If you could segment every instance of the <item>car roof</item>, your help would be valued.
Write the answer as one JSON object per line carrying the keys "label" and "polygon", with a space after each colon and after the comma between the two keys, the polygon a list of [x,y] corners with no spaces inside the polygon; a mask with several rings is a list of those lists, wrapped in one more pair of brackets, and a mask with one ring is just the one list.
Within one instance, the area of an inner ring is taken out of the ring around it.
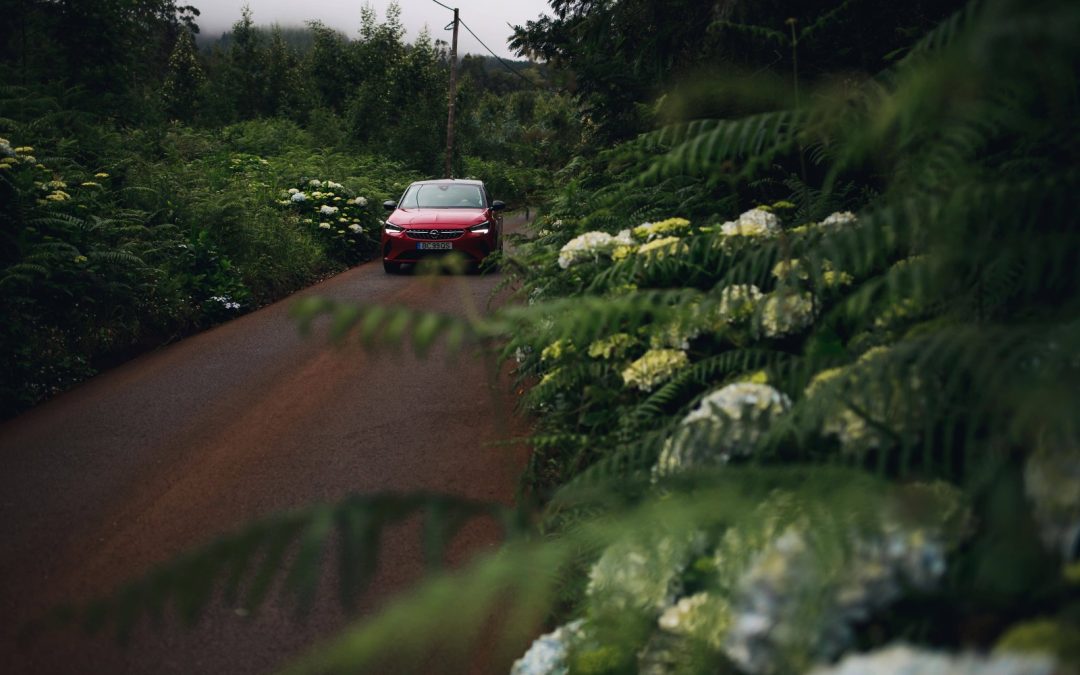
{"label": "car roof", "polygon": [[429,180],[414,181],[411,185],[445,184],[477,185],[482,186],[484,182],[474,179],[433,179]]}

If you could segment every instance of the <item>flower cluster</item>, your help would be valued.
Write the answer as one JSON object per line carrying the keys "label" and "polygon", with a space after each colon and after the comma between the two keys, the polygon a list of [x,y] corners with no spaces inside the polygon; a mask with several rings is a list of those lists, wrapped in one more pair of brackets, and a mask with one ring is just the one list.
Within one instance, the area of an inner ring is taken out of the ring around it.
{"label": "flower cluster", "polygon": [[807,280],[809,277],[809,273],[804,263],[798,258],[778,261],[772,270],[772,276],[783,282],[791,282],[799,280]]}
{"label": "flower cluster", "polygon": [[1039,528],[1040,535],[1045,545],[1062,556],[1065,561],[1072,562],[1080,552],[1080,451],[1073,449],[1039,449],[1027,459],[1024,472],[1025,491],[1032,506],[1032,513]]}
{"label": "flower cluster", "polygon": [[822,264],[822,283],[825,288],[838,288],[849,285],[854,281],[853,276],[848,272],[835,269],[831,261],[825,260]]}
{"label": "flower cluster", "polygon": [[[856,454],[887,446],[891,441],[881,429],[867,420],[867,415],[879,425],[884,424],[895,431],[903,431],[906,421],[921,416],[927,405],[919,393],[924,388],[919,380],[889,366],[889,348],[876,347],[863,354],[853,365],[824,370],[816,374],[805,390],[805,396],[822,414],[822,432],[837,439],[843,451]],[[856,406],[859,412],[854,411],[849,404]]]}
{"label": "flower cluster", "polygon": [[653,223],[647,222],[633,228],[632,233],[636,239],[647,241],[666,236],[679,236],[689,233],[690,221],[686,219],[676,217]]}
{"label": "flower cluster", "polygon": [[787,292],[775,292],[767,296],[762,304],[760,321],[762,331],[766,337],[779,337],[798,333],[811,325],[816,315],[816,309],[813,295],[809,293]]}
{"label": "flower cluster", "polygon": [[212,296],[208,300],[219,303],[226,309],[233,310],[237,310],[241,308],[240,303],[233,301],[227,296]]}
{"label": "flower cluster", "polygon": [[622,377],[626,385],[646,392],[650,391],[659,384],[669,379],[679,370],[688,365],[689,361],[686,353],[680,350],[668,349],[650,349],[641,357],[629,365],[622,373]]}
{"label": "flower cluster", "polygon": [[763,297],[762,292],[754,284],[738,284],[726,287],[721,291],[718,309],[720,321],[730,324],[738,324],[747,322],[754,317],[758,304]]}
{"label": "flower cluster", "polygon": [[572,239],[561,248],[558,257],[559,268],[566,269],[576,264],[588,261],[598,261],[601,256],[609,256],[616,245],[614,236],[604,232],[595,231],[587,232]]}
{"label": "flower cluster", "polygon": [[1059,672],[1053,659],[1043,655],[1035,656],[1008,654],[985,656],[974,654],[950,654],[919,649],[900,644],[887,647],[868,653],[847,656],[835,665],[815,668],[809,675],[1026,675],[1052,675]]}
{"label": "flower cluster", "polygon": [[[872,521],[857,525],[850,515],[807,511],[803,503],[779,494],[758,508],[771,515],[749,540],[728,541],[727,533],[717,552],[717,567],[732,577],[732,627],[724,641],[725,655],[748,673],[767,673],[800,669],[814,661],[834,658],[852,645],[855,627],[900,598],[906,589],[932,590],[946,573],[946,552],[972,532],[971,513],[959,490],[945,483],[911,484],[888,495]],[[759,551],[747,562],[737,559],[747,551]],[[724,559],[734,555],[733,563]]]}
{"label": "flower cluster", "polygon": [[572,239],[561,248],[558,257],[558,264],[560,268],[565,269],[577,264],[590,261],[597,262],[602,257],[612,258],[616,250],[622,250],[627,247],[632,249],[634,243],[628,230],[624,230],[614,236],[604,232],[595,231],[587,232]]}
{"label": "flower cluster", "polygon": [[618,359],[623,357],[629,349],[635,345],[636,341],[632,336],[626,333],[617,333],[607,337],[599,339],[591,343],[588,348],[588,355],[593,358],[604,359]]}
{"label": "flower cluster", "polygon": [[689,637],[708,645],[711,649],[718,650],[722,649],[724,637],[731,627],[731,608],[724,598],[717,594],[703,591],[683,598],[666,609],[657,622],[658,628],[669,633]]}
{"label": "flower cluster", "polygon": [[821,223],[822,226],[829,227],[839,227],[856,223],[857,219],[854,213],[847,211],[849,212],[835,212],[824,219]]}
{"label": "flower cluster", "polygon": [[722,224],[720,230],[722,234],[729,236],[765,236],[777,233],[780,228],[780,220],[774,213],[758,208],[742,213],[736,221],[729,221]]}
{"label": "flower cluster", "polygon": [[575,348],[569,340],[561,339],[553,342],[546,347],[541,352],[541,361],[555,361],[560,359],[565,355],[569,355],[575,353]]}
{"label": "flower cluster", "polygon": [[683,306],[684,311],[682,316],[673,321],[657,324],[649,330],[649,346],[654,349],[672,348],[687,351],[690,347],[690,341],[698,337],[706,326],[703,320],[699,302],[691,301]]}
{"label": "flower cluster", "polygon": [[830,659],[848,649],[854,640],[854,626],[897,600],[908,587],[931,589],[945,572],[945,548],[939,533],[886,520],[877,532],[855,536],[853,549],[838,563],[839,552],[825,553],[820,545],[813,544],[806,526],[792,525],[763,550],[737,582],[732,601],[731,629],[724,639],[724,653],[739,667],[748,673],[771,673],[789,670],[816,660]]}
{"label": "flower cluster", "polygon": [[660,533],[652,532],[624,538],[608,546],[591,569],[586,594],[594,610],[600,613],[643,612],[654,616],[673,604],[682,592],[682,578],[684,570],[691,560],[701,552],[705,542],[701,535],[674,537]]}
{"label": "flower cluster", "polygon": [[282,194],[279,204],[296,209],[299,214],[304,216],[301,221],[315,227],[343,244],[355,245],[358,241],[357,237],[364,234],[363,221],[369,218],[364,209],[367,205],[367,199],[361,196],[353,197],[344,185],[330,180],[311,179],[302,188],[296,187],[290,188]]}
{"label": "flower cluster", "polygon": [[269,165],[269,161],[256,155],[242,153],[234,155],[230,160],[229,169],[235,173],[245,173],[260,170]]}
{"label": "flower cluster", "polygon": [[511,675],[565,675],[568,671],[568,656],[571,645],[582,638],[583,620],[576,620],[560,627],[536,639],[522,657],[515,661],[510,671]]}
{"label": "flower cluster", "polygon": [[646,264],[650,261],[657,261],[669,256],[677,255],[685,249],[685,245],[679,237],[669,236],[647,242],[639,247],[636,252],[640,256],[646,260]]}
{"label": "flower cluster", "polygon": [[774,421],[791,408],[791,401],[787,396],[768,385],[750,382],[737,382],[723,387],[705,396],[694,409],[681,420],[672,438],[668,440],[654,469],[654,476],[662,476],[693,467],[723,464],[734,458],[749,455]]}

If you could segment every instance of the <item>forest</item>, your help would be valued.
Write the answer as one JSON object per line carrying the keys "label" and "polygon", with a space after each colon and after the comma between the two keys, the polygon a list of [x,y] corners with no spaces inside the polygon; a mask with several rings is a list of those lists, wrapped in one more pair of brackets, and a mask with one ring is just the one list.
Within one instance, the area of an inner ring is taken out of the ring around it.
{"label": "forest", "polygon": [[[483,316],[466,317],[379,303],[306,298],[294,306],[301,327],[330,317],[335,337],[374,351],[399,345],[487,350],[513,366],[532,425],[530,458],[514,506],[429,494],[359,496],[262,521],[177,559],[82,612],[120,635],[167,604],[195,620],[222,587],[258,608],[275,578],[300,607],[311,602],[322,569],[333,567],[346,608],[370,578],[385,526],[410,515],[424,519],[424,548],[435,561],[462,524],[482,515],[502,522],[506,540],[497,551],[457,570],[433,566],[424,584],[290,664],[290,672],[425,672],[433,661],[469,663],[479,648],[506,652],[511,674],[1080,673],[1080,238],[1080,4],[1063,0],[961,0],[884,3],[867,0],[550,0],[550,10],[509,34],[519,78],[485,59],[463,59],[457,169],[540,214],[499,258],[501,284],[516,300]],[[406,44],[397,12],[364,11],[357,39],[313,22],[303,31],[258,28],[248,12],[225,39],[196,44],[197,17],[171,1],[94,2],[27,2],[3,28],[0,112],[2,395],[7,413],[30,406],[139,345],[167,341],[262,304],[372,255],[381,201],[413,179],[441,172],[448,61],[447,45],[424,34]],[[344,217],[323,229],[311,208],[337,203]],[[297,203],[288,191],[315,187],[318,203]],[[393,82],[410,81],[409,106]],[[93,39],[106,23],[112,40]]]}

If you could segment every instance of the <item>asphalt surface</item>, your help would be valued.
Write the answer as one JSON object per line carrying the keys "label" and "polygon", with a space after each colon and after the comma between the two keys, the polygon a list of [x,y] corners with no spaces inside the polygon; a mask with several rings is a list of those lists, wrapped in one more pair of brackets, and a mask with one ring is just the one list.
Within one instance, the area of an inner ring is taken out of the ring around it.
{"label": "asphalt surface", "polygon": [[[142,623],[125,649],[106,636],[90,637],[73,630],[46,633],[27,643],[16,642],[18,628],[58,604],[97,598],[178,555],[257,518],[358,493],[428,490],[511,504],[526,449],[490,443],[524,434],[526,424],[513,415],[514,397],[506,374],[478,354],[447,355],[438,348],[423,361],[410,354],[332,346],[317,327],[314,336],[301,337],[287,310],[297,296],[315,296],[462,312],[471,304],[483,312],[501,276],[387,276],[377,261],[345,272],[282,301],[117,367],[0,427],[0,673],[271,673],[310,645],[384,605],[394,593],[412,587],[422,575],[420,525],[408,521],[385,535],[377,574],[356,615],[346,615],[338,605],[329,564],[313,611],[302,621],[278,592],[252,617],[216,601],[192,631],[167,618],[162,626]],[[466,527],[452,544],[455,565],[498,545],[495,524],[477,520]]]}

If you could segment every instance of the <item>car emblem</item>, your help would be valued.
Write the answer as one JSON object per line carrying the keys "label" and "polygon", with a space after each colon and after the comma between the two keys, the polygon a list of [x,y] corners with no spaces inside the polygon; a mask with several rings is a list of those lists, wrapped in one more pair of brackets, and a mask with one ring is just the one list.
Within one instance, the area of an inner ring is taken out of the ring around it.
{"label": "car emblem", "polygon": [[430,234],[431,237],[435,238],[439,237],[440,233],[438,230],[431,230],[429,234]]}

